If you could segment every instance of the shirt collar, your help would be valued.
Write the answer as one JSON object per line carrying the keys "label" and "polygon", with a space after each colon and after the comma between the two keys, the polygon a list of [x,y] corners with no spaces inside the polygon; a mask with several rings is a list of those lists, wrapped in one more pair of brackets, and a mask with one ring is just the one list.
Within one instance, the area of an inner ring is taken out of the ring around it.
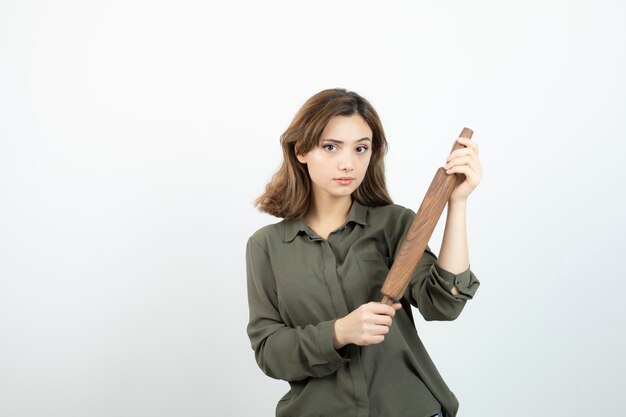
{"label": "shirt collar", "polygon": [[[303,216],[298,218],[285,220],[284,235],[284,242],[287,243],[293,241],[300,231],[304,231],[308,233],[309,228],[304,222]],[[368,207],[361,204],[354,200],[353,199],[346,223],[352,221],[362,225],[369,225],[366,221]]]}

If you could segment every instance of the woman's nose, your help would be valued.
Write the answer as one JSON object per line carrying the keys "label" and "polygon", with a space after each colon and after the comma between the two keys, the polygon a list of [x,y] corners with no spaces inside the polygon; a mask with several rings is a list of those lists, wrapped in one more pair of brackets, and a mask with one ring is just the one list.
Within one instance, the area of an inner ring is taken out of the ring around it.
{"label": "woman's nose", "polygon": [[339,168],[343,171],[346,170],[350,171],[354,169],[354,162],[352,154],[348,154],[342,157]]}

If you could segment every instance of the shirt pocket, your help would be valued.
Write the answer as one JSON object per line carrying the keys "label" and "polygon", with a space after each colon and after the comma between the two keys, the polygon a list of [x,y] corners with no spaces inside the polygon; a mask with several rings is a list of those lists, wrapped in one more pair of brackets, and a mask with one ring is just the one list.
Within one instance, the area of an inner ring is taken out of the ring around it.
{"label": "shirt pocket", "polygon": [[309,324],[316,324],[320,321],[336,318],[336,314],[331,301],[330,291],[327,285],[323,272],[315,268],[303,268],[296,264],[276,270],[277,297],[279,310],[285,324],[290,327],[299,326],[305,326]]}
{"label": "shirt pocket", "polygon": [[357,263],[361,273],[363,286],[365,291],[366,299],[361,303],[365,303],[371,301],[381,301],[382,297],[380,290],[390,270],[390,258],[378,252],[364,252],[356,254]]}

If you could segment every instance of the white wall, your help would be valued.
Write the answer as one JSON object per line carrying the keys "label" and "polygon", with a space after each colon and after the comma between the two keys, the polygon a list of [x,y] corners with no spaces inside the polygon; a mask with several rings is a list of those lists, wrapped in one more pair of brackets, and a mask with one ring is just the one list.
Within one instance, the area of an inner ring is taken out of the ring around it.
{"label": "white wall", "polygon": [[[0,2],[0,410],[2,417],[273,415],[276,402],[288,389],[287,383],[266,377],[257,366],[245,331],[248,315],[245,281],[245,241],[257,228],[281,220],[258,212],[251,205],[280,163],[279,137],[303,101],[323,88],[342,87],[359,92],[375,104],[388,134],[387,179],[394,202],[417,210],[437,167],[442,166],[454,140],[464,126],[474,129],[484,170],[482,182],[470,198],[468,212],[470,263],[482,286],[456,322],[426,322],[416,313],[416,326],[440,371],[461,402],[459,417],[615,415],[626,371],[624,326],[625,168],[626,36],[623,1],[495,1],[349,2],[65,1],[4,1]],[[445,212],[430,242],[438,254]]]}

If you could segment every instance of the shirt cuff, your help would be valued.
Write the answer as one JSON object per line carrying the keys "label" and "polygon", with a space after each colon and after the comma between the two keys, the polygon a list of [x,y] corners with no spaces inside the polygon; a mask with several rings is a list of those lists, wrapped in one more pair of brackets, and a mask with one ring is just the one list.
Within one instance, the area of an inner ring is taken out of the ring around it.
{"label": "shirt cuff", "polygon": [[469,287],[471,280],[470,265],[465,271],[455,274],[442,268],[436,261],[435,263],[435,269],[439,277],[443,282],[444,286],[450,291],[456,285],[461,293]]}
{"label": "shirt cuff", "polygon": [[326,321],[319,323],[319,347],[321,356],[326,359],[330,363],[344,363],[349,362],[347,345],[337,350],[335,349],[333,341],[335,323],[337,319]]}

